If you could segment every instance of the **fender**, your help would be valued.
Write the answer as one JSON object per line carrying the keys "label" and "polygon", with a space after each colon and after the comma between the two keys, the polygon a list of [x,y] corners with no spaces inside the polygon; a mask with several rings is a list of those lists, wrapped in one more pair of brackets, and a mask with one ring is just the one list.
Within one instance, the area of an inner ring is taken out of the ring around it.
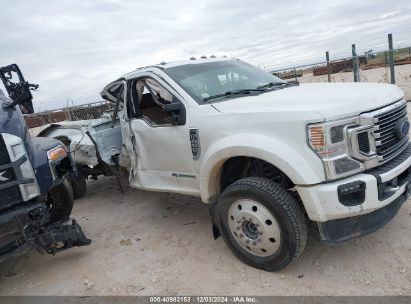
{"label": "fender", "polygon": [[76,164],[88,166],[96,166],[99,162],[95,145],[87,133],[87,127],[77,121],[77,125],[71,122],[63,122],[59,124],[53,124],[49,125],[40,132],[36,137],[56,138],[60,139],[64,138],[68,139],[69,143],[65,143],[69,149]]}
{"label": "fender", "polygon": [[291,147],[285,143],[275,138],[259,134],[251,133],[243,133],[225,137],[212,144],[207,150],[203,157],[200,169],[200,185],[202,202],[209,203],[214,201],[219,191],[219,178],[222,166],[225,161],[230,158],[240,156],[246,156],[260,159],[272,164],[279,169],[290,178],[293,183],[297,185],[307,185],[319,183],[324,179],[324,175],[323,166],[320,159],[310,150],[308,146]]}
{"label": "fender", "polygon": [[[58,146],[64,146],[59,140],[44,138],[33,137],[32,139],[33,147],[34,145],[33,163],[32,163],[40,190],[41,193],[44,194],[51,189],[56,182],[53,177],[50,168],[49,161],[47,155],[47,151],[54,148]],[[66,156],[68,166],[67,170],[75,170],[73,165],[71,161],[70,155]],[[61,163],[64,159],[60,161]]]}

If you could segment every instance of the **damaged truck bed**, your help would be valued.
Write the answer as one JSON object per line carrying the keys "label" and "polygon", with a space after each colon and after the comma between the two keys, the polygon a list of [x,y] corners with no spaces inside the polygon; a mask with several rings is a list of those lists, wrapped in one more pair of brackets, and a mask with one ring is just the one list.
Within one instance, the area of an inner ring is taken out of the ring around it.
{"label": "damaged truck bed", "polygon": [[57,139],[64,143],[68,149],[78,169],[83,173],[85,177],[90,176],[95,179],[100,175],[114,175],[118,173],[117,171],[121,153],[122,145],[122,138],[119,120],[116,120],[113,125],[111,114],[106,112],[101,118],[91,120],[73,121],[65,121],[47,125],[41,130],[37,136]]}

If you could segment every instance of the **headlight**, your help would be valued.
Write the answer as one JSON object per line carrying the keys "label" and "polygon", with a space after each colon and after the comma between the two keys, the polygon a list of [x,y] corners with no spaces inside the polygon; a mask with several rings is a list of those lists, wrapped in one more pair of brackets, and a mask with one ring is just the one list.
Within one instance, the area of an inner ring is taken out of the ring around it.
{"label": "headlight", "polygon": [[[21,138],[10,134],[3,133],[3,137],[11,162],[18,163],[20,164],[16,168],[20,169],[20,178],[21,182],[19,184],[20,191],[22,195],[23,200],[27,201],[38,196],[40,192],[32,165],[29,159],[23,142]],[[21,181],[25,181],[24,183]]]}
{"label": "headlight", "polygon": [[324,165],[326,178],[329,180],[345,177],[364,170],[364,164],[350,157],[347,142],[347,128],[351,125],[355,125],[356,118],[342,120],[309,125],[307,127],[308,144],[312,149],[321,159]]}

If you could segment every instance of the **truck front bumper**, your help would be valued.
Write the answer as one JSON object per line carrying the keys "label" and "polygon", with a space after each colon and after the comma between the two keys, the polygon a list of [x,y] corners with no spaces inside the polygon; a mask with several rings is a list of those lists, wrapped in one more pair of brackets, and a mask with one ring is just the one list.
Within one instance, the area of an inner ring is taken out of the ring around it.
{"label": "truck front bumper", "polygon": [[[411,190],[411,144],[407,149],[393,160],[372,170],[333,182],[309,186],[296,186],[297,190],[303,202],[309,218],[319,223],[319,229],[323,240],[330,243],[338,243],[373,232],[387,223],[394,217],[401,206],[409,197]],[[342,198],[341,189],[351,189],[352,184],[357,187],[359,192],[346,199]]]}
{"label": "truck front bumper", "polygon": [[31,229],[32,226],[36,228],[48,222],[48,210],[44,203],[33,201],[32,201],[21,204],[0,213],[0,255],[12,247],[16,248],[24,242],[24,233],[25,229]]}

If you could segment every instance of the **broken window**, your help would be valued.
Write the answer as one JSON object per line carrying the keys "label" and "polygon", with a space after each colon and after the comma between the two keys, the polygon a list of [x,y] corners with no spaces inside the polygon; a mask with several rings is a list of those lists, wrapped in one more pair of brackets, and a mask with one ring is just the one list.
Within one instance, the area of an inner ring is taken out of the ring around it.
{"label": "broken window", "polygon": [[171,114],[164,110],[164,105],[176,102],[180,102],[174,95],[157,81],[149,77],[132,80],[130,88],[130,96],[128,104],[129,114],[130,117],[139,118],[144,118],[149,123],[153,125],[162,125],[170,123]]}

